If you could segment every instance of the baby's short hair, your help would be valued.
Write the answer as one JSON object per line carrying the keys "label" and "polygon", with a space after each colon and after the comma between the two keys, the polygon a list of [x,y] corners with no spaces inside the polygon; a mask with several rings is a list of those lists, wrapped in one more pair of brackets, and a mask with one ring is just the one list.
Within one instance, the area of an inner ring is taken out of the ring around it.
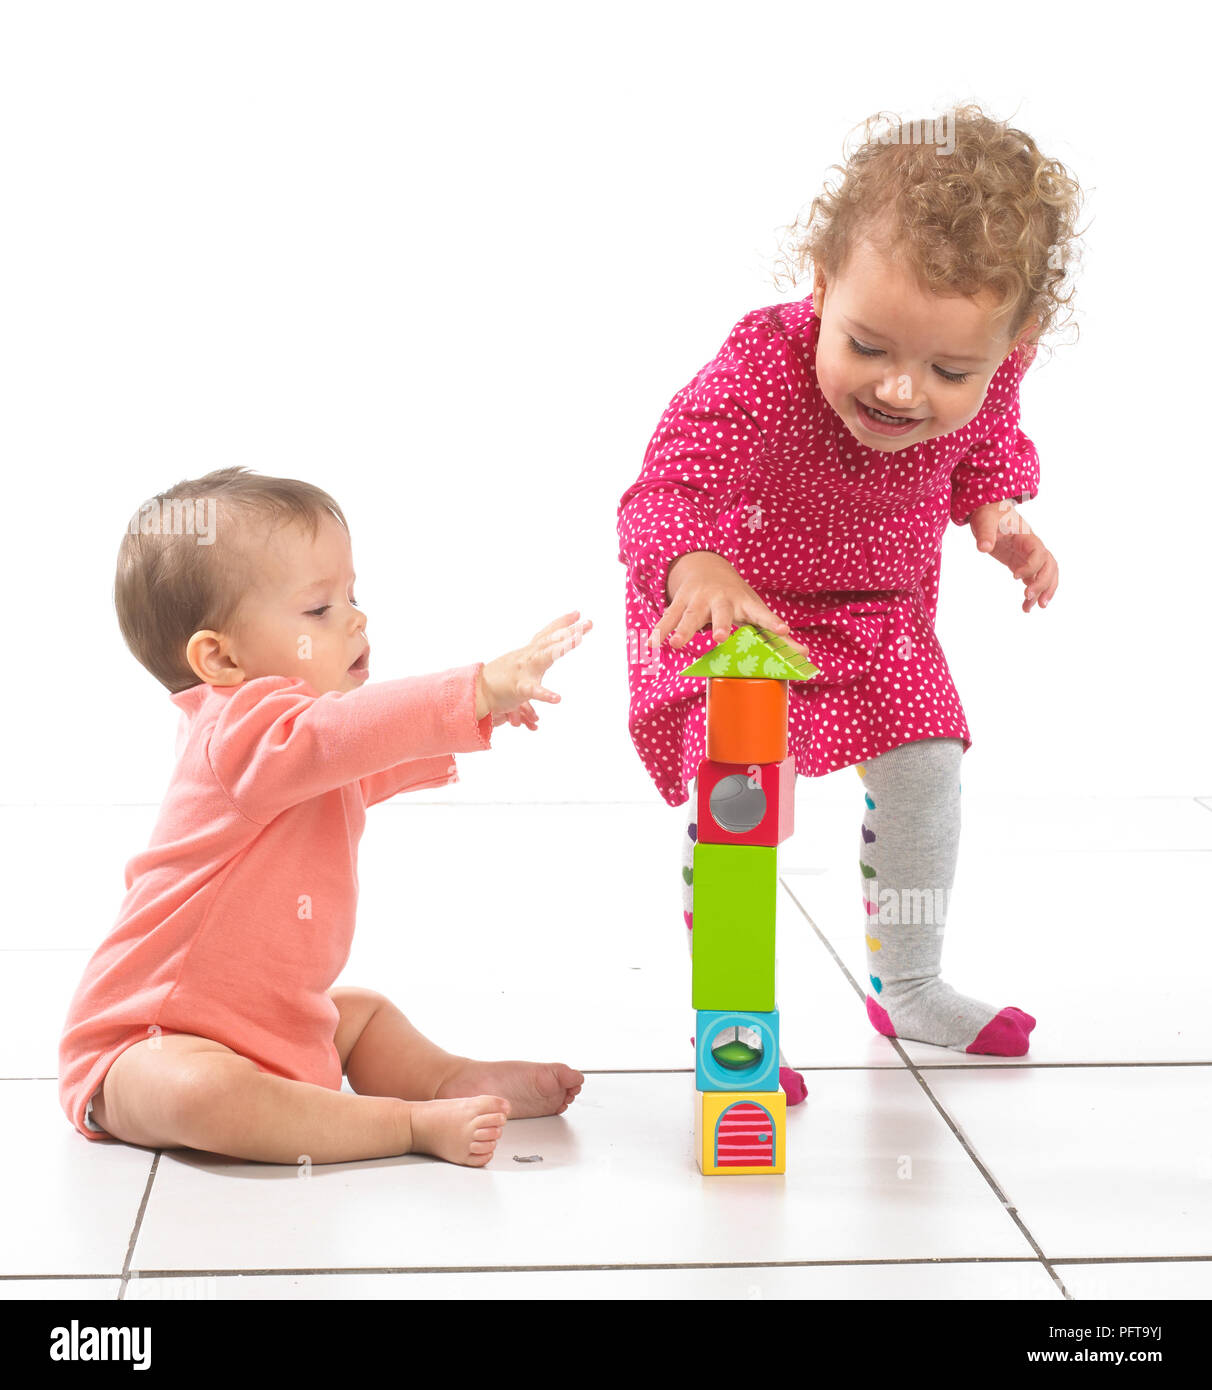
{"label": "baby's short hair", "polygon": [[348,531],[347,520],[335,500],[322,489],[297,479],[262,476],[244,467],[231,467],[179,482],[142,504],[129,522],[119,550],[114,588],[114,600],[122,636],[135,658],[173,694],[200,683],[185,657],[189,638],[198,630],[230,631],[255,575],[255,555],[241,543],[253,523],[264,522],[266,534],[278,524],[299,523],[315,537],[322,516],[331,515]]}

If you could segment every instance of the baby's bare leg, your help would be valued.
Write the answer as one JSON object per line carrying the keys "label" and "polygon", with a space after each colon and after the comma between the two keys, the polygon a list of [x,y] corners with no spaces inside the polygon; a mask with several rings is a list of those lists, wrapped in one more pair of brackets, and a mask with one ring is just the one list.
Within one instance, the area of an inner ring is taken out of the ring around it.
{"label": "baby's bare leg", "polygon": [[434,1100],[444,1079],[469,1061],[466,1057],[446,1051],[423,1035],[385,995],[367,988],[340,985],[328,991],[340,1013],[334,1043],[351,1088],[360,1096],[388,1096],[411,1101]]}
{"label": "baby's bare leg", "polygon": [[585,1079],[582,1073],[560,1063],[537,1063],[525,1061],[481,1061],[446,1052],[421,1034],[391,1001],[375,991],[352,987],[337,987],[330,991],[341,1015],[335,1042],[351,1087],[361,1095],[395,1096],[404,1099],[446,1101],[453,1098],[493,1097],[507,1104],[495,1106],[515,1119],[560,1114],[574,1101]]}
{"label": "baby's bare leg", "polygon": [[[148,1147],[188,1147],[239,1158],[294,1165],[305,1156],[319,1164],[424,1152],[476,1167],[488,1162],[505,1119],[485,1097],[420,1107],[392,1097],[361,1096],[259,1072],[251,1061],[210,1040],[178,1034],[141,1042],[128,1049],[113,1063],[93,1112],[97,1123],[116,1138]],[[445,1112],[414,1125],[415,1111],[440,1108]]]}

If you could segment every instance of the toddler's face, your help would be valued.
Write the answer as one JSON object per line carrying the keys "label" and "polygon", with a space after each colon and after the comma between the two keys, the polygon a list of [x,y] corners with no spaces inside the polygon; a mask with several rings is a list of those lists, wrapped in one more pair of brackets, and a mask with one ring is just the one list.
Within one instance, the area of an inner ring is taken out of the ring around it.
{"label": "toddler's face", "polygon": [[[894,452],[961,429],[981,411],[992,376],[1012,350],[1036,325],[1028,322],[1014,344],[991,324],[996,298],[990,290],[974,299],[933,295],[920,290],[911,276],[864,242],[853,251],[842,275],[828,280],[818,271],[814,286],[813,310],[821,321],[816,360],[817,376],[825,398],[858,441],[869,449]],[[901,417],[902,424],[882,426],[866,407]]]}
{"label": "toddler's face", "polygon": [[302,678],[318,693],[354,690],[369,678],[365,615],[354,604],[354,576],[348,532],[329,514],[319,522],[315,541],[299,524],[280,525],[267,535],[251,531],[242,541],[259,570],[257,582],[246,595],[231,633],[195,632],[187,647],[187,659],[199,678],[213,685],[232,685],[270,674]]}

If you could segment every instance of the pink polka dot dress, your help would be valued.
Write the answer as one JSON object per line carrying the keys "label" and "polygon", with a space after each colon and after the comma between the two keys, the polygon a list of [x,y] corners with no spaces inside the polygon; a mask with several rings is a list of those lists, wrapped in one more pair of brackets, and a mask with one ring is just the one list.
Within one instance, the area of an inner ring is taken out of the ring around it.
{"label": "pink polka dot dress", "polygon": [[1012,353],[993,376],[981,411],[961,430],[892,453],[869,448],[857,441],[820,391],[814,365],[819,326],[810,297],[750,311],[735,325],[717,356],[673,397],[648,445],[640,475],[622,496],[617,515],[620,560],[626,567],[626,619],[628,630],[629,730],[640,758],[668,805],[682,805],[705,752],[705,681],[677,674],[716,643],[707,627],[683,647],[649,655],[646,641],[665,611],[665,576],[672,561],[688,551],[711,550],[728,560],[805,646],[821,672],[807,682],[789,682],[789,739],[798,774],[817,777],[921,738],[955,737],[972,746],[967,720],[935,631],[942,541],[948,522],[963,525],[980,504],[1035,497],[1040,476],[1036,448],[1017,426],[1023,360]]}

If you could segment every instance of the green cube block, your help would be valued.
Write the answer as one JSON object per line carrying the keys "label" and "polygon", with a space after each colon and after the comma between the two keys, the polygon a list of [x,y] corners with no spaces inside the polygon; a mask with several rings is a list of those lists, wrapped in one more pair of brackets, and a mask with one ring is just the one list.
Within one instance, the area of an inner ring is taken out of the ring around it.
{"label": "green cube block", "polygon": [[775,1009],[775,928],[777,884],[776,847],[697,844],[693,856],[692,1005],[697,1010],[723,1009],[771,1012]]}

